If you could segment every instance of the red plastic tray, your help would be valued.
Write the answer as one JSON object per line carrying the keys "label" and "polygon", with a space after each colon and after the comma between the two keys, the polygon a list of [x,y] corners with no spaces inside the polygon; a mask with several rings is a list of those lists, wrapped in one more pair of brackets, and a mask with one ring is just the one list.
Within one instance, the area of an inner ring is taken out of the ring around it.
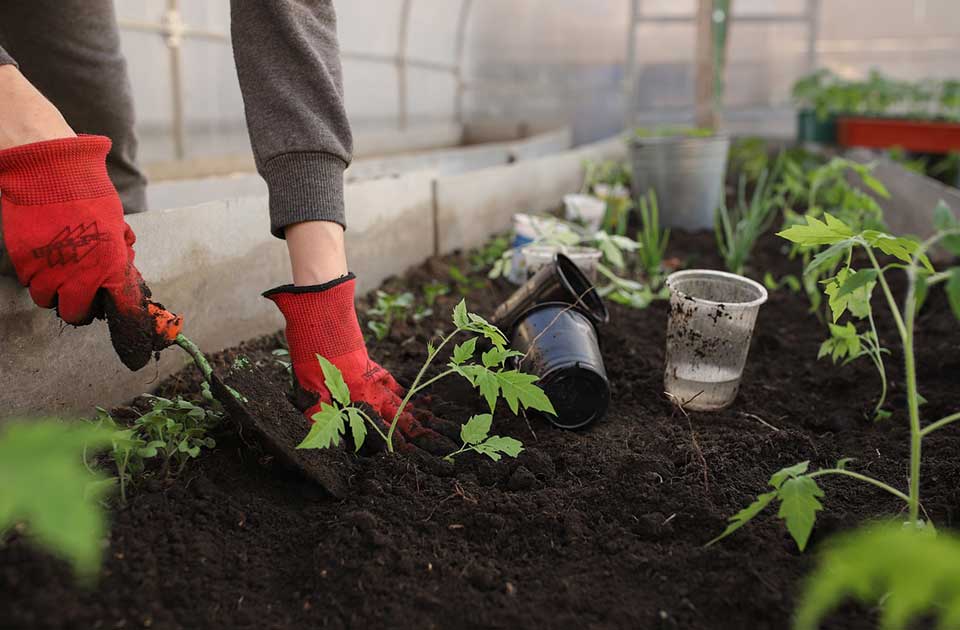
{"label": "red plastic tray", "polygon": [[960,123],[887,118],[853,117],[839,117],[838,122],[838,143],[842,146],[854,146],[880,148],[900,147],[908,151],[930,153],[947,153],[953,151],[960,151]]}

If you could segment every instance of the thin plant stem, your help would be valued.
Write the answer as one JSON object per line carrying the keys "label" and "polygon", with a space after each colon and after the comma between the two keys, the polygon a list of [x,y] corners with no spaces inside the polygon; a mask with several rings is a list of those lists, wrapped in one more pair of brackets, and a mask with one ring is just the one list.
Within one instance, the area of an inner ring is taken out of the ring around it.
{"label": "thin plant stem", "polygon": [[359,408],[355,408],[361,417],[365,419],[380,436],[387,442],[387,435],[383,432],[379,426],[379,423],[375,422],[372,418],[360,409]]}
{"label": "thin plant stem", "polygon": [[[863,244],[864,248],[878,274],[878,280],[882,288],[898,329],[903,344],[911,440],[908,508],[910,525],[916,526],[919,519],[919,501],[922,448],[922,437],[919,418],[919,409],[916,380],[916,371],[913,340],[913,328],[915,312],[916,256],[907,270],[908,278],[908,287],[905,302],[906,308],[902,314],[870,245]],[[922,246],[918,255],[922,255],[923,250]]]}
{"label": "thin plant stem", "polygon": [[868,308],[868,318],[873,338],[871,356],[879,373],[881,381],[881,395],[873,413],[875,417],[881,411],[886,399],[888,386],[884,362],[882,356],[878,333],[873,315],[872,308]]}
{"label": "thin plant stem", "polygon": [[421,391],[425,389],[435,382],[440,380],[456,372],[454,369],[450,369],[441,373],[416,387],[414,394]]}
{"label": "thin plant stem", "polygon": [[901,499],[909,505],[911,501],[911,497],[899,490],[885,483],[871,477],[845,469],[835,468],[829,469],[822,469],[806,475],[811,478],[829,475],[840,475],[850,477],[873,485]]}
{"label": "thin plant stem", "polygon": [[929,425],[921,430],[921,435],[924,437],[956,421],[960,420],[960,412],[958,412],[947,416]]}
{"label": "thin plant stem", "polygon": [[441,349],[460,332],[459,328],[443,339],[421,368],[407,392],[390,424],[390,428],[386,437],[387,447],[389,452],[394,452],[392,440],[395,431],[400,417],[413,395],[418,389],[420,382],[429,366],[432,364],[434,358],[439,354]]}

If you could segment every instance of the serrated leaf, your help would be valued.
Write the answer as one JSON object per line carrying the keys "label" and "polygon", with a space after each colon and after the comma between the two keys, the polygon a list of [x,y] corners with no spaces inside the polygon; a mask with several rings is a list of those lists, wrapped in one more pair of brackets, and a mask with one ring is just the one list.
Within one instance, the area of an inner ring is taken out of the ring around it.
{"label": "serrated leaf", "polygon": [[344,380],[341,371],[327,359],[319,354],[315,354],[324,376],[324,383],[331,395],[332,399],[344,406],[349,405],[351,401],[349,389]]}
{"label": "serrated leaf", "polygon": [[821,221],[812,215],[805,215],[807,225],[800,224],[794,225],[776,234],[790,241],[805,246],[832,245],[853,237],[853,230],[844,223],[829,213],[824,213],[825,221]]}
{"label": "serrated leaf", "polygon": [[512,458],[516,458],[523,450],[522,442],[511,437],[501,436],[492,436],[483,442],[482,446],[487,450],[492,450],[503,454]]}
{"label": "serrated leaf", "polygon": [[804,474],[807,470],[809,466],[809,461],[803,461],[791,466],[783,468],[772,475],[768,483],[775,488],[779,489],[785,480]]}
{"label": "serrated leaf", "polygon": [[841,297],[849,295],[861,288],[866,286],[876,281],[879,275],[877,269],[860,269],[862,270],[852,271],[840,287],[838,294]]}
{"label": "serrated leaf", "polygon": [[349,423],[355,447],[355,452],[359,451],[365,440],[367,433],[367,427],[364,418],[359,409],[354,407],[350,407],[345,410]]}
{"label": "serrated leaf", "polygon": [[521,442],[510,437],[492,436],[483,442],[474,446],[474,450],[479,453],[484,454],[494,461],[498,461],[505,455],[512,457],[516,457],[523,450]]}
{"label": "serrated leaf", "polygon": [[755,501],[728,519],[729,523],[725,530],[718,536],[706,543],[706,546],[710,546],[728,536],[743,526],[763,511],[778,494],[776,491],[760,494]]}
{"label": "serrated leaf", "polygon": [[479,414],[471,417],[461,428],[460,436],[463,443],[469,445],[474,445],[483,442],[488,436],[492,421],[492,414]]}
{"label": "serrated leaf", "polygon": [[305,439],[295,448],[299,449],[318,448],[327,448],[339,445],[341,436],[345,431],[345,415],[343,411],[325,402],[321,402],[321,410],[312,415],[313,424]]}
{"label": "serrated leaf", "polygon": [[868,608],[877,611],[880,627],[886,630],[913,627],[913,621],[936,622],[930,627],[955,628],[960,624],[960,574],[956,569],[960,564],[960,538],[949,532],[932,533],[928,528],[918,530],[885,523],[838,535],[828,541],[815,569],[806,580],[797,608],[794,626],[796,630],[816,630],[824,617],[849,597],[858,601]]}
{"label": "serrated leaf", "polygon": [[822,268],[827,267],[834,264],[851,249],[856,242],[854,239],[845,239],[834,244],[816,254],[804,270],[804,276],[810,276],[820,272]]}
{"label": "serrated leaf", "polygon": [[455,346],[453,351],[452,360],[453,364],[460,365],[472,358],[476,349],[477,338],[475,336],[460,344]]}
{"label": "serrated leaf", "polygon": [[526,408],[534,409],[556,415],[553,405],[540,387],[534,384],[538,377],[515,370],[508,370],[494,373],[504,398],[513,413],[518,413],[520,404]]}
{"label": "serrated leaf", "polygon": [[466,329],[470,324],[467,308],[464,298],[454,307],[452,319],[454,326],[456,326],[458,330]]}
{"label": "serrated leaf", "polygon": [[785,520],[787,528],[797,544],[800,551],[804,550],[809,539],[816,517],[816,512],[822,510],[823,506],[817,499],[825,495],[814,480],[808,476],[799,476],[785,480],[779,489],[779,498],[781,502],[778,516]]}
{"label": "serrated leaf", "polygon": [[523,356],[523,353],[506,348],[497,348],[495,347],[482,354],[482,362],[485,367],[490,368],[502,366],[504,362],[508,358],[518,356]]}
{"label": "serrated leaf", "polygon": [[945,292],[951,309],[956,318],[960,321],[960,267],[954,267],[949,270],[950,276],[945,284]]}

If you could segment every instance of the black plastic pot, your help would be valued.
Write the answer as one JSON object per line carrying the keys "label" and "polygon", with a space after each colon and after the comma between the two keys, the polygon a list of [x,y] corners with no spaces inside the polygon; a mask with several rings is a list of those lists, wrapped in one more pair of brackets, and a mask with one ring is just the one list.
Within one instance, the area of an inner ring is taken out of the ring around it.
{"label": "black plastic pot", "polygon": [[595,326],[585,314],[565,303],[552,302],[535,306],[524,313],[515,326],[510,347],[524,354],[519,366],[521,370],[539,376],[538,385],[543,389],[557,412],[556,416],[543,414],[552,424],[565,429],[577,429],[602,419],[607,412],[610,398],[609,384],[598,344]]}
{"label": "black plastic pot", "polygon": [[609,314],[603,301],[589,280],[571,259],[559,252],[554,262],[541,268],[496,309],[492,316],[491,321],[509,336],[513,327],[524,313],[536,305],[548,302],[562,302],[568,304],[574,304],[596,324],[606,323],[609,319]]}

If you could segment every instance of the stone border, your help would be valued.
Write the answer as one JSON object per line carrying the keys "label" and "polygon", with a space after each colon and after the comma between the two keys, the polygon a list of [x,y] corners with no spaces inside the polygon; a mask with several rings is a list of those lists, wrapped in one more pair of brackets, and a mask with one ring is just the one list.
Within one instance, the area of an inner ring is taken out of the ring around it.
{"label": "stone border", "polygon": [[[432,255],[482,243],[492,234],[509,228],[511,213],[523,210],[544,210],[560,204],[563,194],[577,190],[583,181],[583,161],[626,157],[624,142],[614,139],[542,157],[528,144],[514,154],[514,163],[444,176],[432,170],[346,184],[345,195],[351,225],[346,237],[351,268],[359,275],[361,292],[373,289],[385,278],[404,271]],[[207,352],[215,352],[245,340],[280,329],[283,322],[274,306],[259,296],[261,291],[290,280],[285,245],[269,234],[266,196],[258,195],[166,210],[157,210],[127,217],[138,237],[137,258],[140,269],[163,302],[186,317],[185,331]],[[63,327],[51,311],[36,309],[15,279],[0,276],[0,416],[89,413],[94,405],[117,406],[148,390],[185,364],[185,355],[175,350],[163,352],[160,361],[132,374],[114,356],[102,321],[83,328]],[[565,140],[558,135],[538,139],[541,154]]]}

